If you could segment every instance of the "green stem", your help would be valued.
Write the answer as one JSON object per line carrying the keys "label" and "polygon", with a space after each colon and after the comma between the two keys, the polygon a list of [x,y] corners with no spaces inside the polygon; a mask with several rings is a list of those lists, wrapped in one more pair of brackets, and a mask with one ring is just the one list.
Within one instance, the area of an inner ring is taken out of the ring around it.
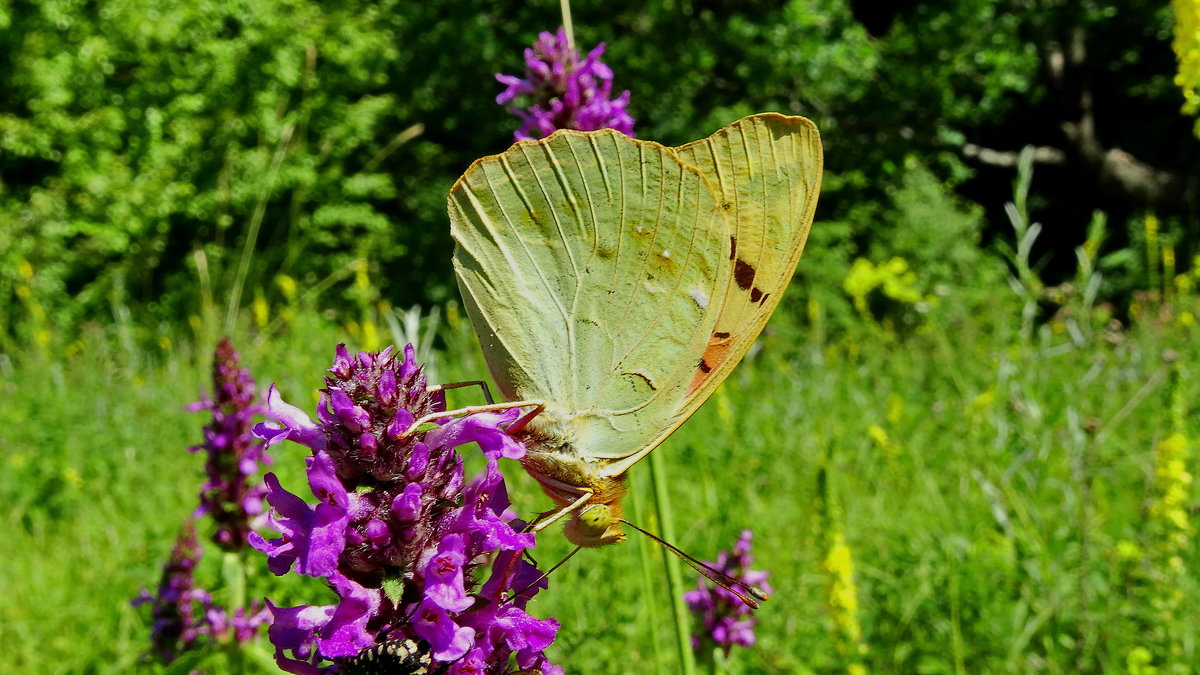
{"label": "green stem", "polygon": [[[663,623],[661,613],[662,609],[660,603],[652,601],[657,586],[651,582],[655,579],[652,558],[659,553],[657,545],[647,537],[636,537],[641,569],[640,581],[641,597],[646,599],[645,606],[649,621],[650,638],[655,648],[655,668],[661,670],[664,661],[662,645],[666,644],[661,639],[659,632]],[[643,491],[636,489],[631,491],[627,504],[630,508],[632,517],[635,521],[644,523],[648,521],[641,496]]]}
{"label": "green stem", "polygon": [[[681,668],[680,672],[686,675],[696,675],[696,667],[689,632],[690,617],[683,599],[684,587],[678,562],[674,556],[662,551],[664,566],[667,574],[668,588],[672,602]],[[662,465],[661,454],[652,452],[649,461],[655,508],[660,524],[662,538],[668,542],[676,539],[673,531],[670,502],[665,479],[666,473]]]}
{"label": "green stem", "polygon": [[574,50],[575,46],[569,0],[560,0],[560,4],[562,17],[562,23],[566,36],[569,49]]}
{"label": "green stem", "polygon": [[225,326],[225,332],[232,332],[235,324],[244,284],[253,254],[268,200],[274,188],[274,184],[294,132],[294,124],[288,123],[283,129],[270,167],[250,223],[230,297]]}

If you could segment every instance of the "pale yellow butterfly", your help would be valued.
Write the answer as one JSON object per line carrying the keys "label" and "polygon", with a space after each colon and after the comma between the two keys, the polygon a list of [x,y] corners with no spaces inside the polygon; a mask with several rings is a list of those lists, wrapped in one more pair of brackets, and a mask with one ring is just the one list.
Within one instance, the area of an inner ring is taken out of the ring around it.
{"label": "pale yellow butterfly", "polygon": [[507,401],[538,401],[545,407],[515,434],[529,449],[523,465],[559,507],[559,516],[571,515],[565,535],[578,546],[598,546],[622,540],[619,503],[625,492],[625,471],[659,445],[709,397],[755,341],[793,275],[813,220],[823,163],[819,133],[808,119],[767,113],[744,118],[708,138],[675,149],[609,131],[560,131],[540,141],[519,142],[504,153],[477,160],[452,188],[448,201],[455,251],[453,261],[461,292],[492,374]]}

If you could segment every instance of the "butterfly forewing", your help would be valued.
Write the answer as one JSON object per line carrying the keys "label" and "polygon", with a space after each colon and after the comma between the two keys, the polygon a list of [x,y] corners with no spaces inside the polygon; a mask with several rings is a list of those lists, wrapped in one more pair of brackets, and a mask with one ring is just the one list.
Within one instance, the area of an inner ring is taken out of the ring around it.
{"label": "butterfly forewing", "polygon": [[685,404],[699,357],[705,352],[730,280],[731,221],[706,179],[664,147],[605,130],[597,132],[559,132],[542,141],[518,143],[505,153],[477,161],[452,188],[448,203],[456,246],[454,264],[466,307],[480,338],[491,372],[507,399],[545,399],[548,408],[530,426],[544,435],[562,439],[584,458],[610,461],[630,456],[661,440],[666,427]]}

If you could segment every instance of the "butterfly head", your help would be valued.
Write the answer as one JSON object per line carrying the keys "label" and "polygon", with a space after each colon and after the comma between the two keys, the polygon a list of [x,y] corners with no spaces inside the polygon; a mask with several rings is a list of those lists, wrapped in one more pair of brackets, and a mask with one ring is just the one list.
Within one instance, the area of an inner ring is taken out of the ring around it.
{"label": "butterfly head", "polygon": [[529,451],[522,461],[523,466],[538,482],[546,494],[551,497],[560,509],[572,507],[583,497],[590,496],[572,515],[563,530],[569,541],[579,546],[595,547],[618,543],[626,538],[620,524],[622,512],[620,502],[627,492],[623,476],[606,477],[601,475],[597,464],[585,460],[567,443],[553,437],[541,436],[536,431],[523,437]]}
{"label": "butterfly head", "polygon": [[598,504],[588,505],[574,515],[565,527],[564,532],[567,539],[578,546],[595,547],[617,543],[625,540],[626,536],[620,526],[620,504]]}

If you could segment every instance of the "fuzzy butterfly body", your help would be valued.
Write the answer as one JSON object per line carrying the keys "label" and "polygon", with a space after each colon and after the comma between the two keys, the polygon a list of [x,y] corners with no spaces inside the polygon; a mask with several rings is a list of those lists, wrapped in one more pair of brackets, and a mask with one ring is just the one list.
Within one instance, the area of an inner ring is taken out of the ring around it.
{"label": "fuzzy butterfly body", "polygon": [[560,131],[541,141],[517,143],[505,153],[478,160],[456,183],[449,196],[456,276],[492,375],[507,401],[540,399],[546,406],[519,434],[529,451],[522,464],[561,508],[586,507],[567,523],[567,535],[575,544],[596,546],[624,539],[618,523],[626,470],[660,444],[707,399],[755,341],[791,278],[811,226],[823,162],[818,132],[805,118],[765,114],[744,118],[706,139],[674,149],[609,131]]}

